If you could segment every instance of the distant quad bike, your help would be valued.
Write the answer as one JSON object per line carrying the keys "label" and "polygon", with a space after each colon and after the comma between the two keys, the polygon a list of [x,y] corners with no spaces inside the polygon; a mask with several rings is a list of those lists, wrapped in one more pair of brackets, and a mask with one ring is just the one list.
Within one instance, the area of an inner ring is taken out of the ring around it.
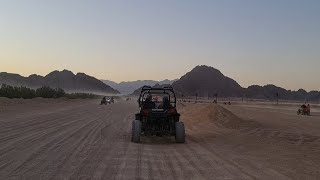
{"label": "distant quad bike", "polygon": [[112,96],[112,98],[107,100],[105,96],[101,101],[100,105],[105,105],[109,104],[114,103],[114,99]]}
{"label": "distant quad bike", "polygon": [[135,114],[135,119],[132,123],[132,142],[140,142],[140,136],[175,136],[176,143],[185,143],[185,128],[183,122],[179,121],[180,115],[176,109],[176,97],[174,91],[172,87],[156,88],[152,88],[149,86],[144,86],[141,91],[138,101],[140,109],[140,111]]}
{"label": "distant quad bike", "polygon": [[298,109],[297,114],[300,115],[306,115],[310,116],[310,110],[306,107],[308,106],[303,105]]}

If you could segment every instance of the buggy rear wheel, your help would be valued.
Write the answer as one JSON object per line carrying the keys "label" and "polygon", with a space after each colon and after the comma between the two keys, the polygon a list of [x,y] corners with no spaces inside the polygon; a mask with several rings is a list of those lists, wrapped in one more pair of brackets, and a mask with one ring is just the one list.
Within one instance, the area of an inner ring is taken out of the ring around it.
{"label": "buggy rear wheel", "polygon": [[132,123],[132,142],[133,142],[137,143],[140,142],[141,124],[142,123],[138,120],[134,120]]}
{"label": "buggy rear wheel", "polygon": [[176,132],[175,137],[176,143],[184,143],[185,141],[185,130],[184,123],[182,122],[176,122],[175,124],[175,128]]}

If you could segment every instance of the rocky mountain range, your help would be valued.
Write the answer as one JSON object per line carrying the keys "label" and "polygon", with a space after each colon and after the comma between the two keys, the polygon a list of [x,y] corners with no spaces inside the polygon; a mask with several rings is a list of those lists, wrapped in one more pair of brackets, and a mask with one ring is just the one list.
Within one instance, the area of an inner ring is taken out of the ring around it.
{"label": "rocky mountain range", "polygon": [[28,77],[24,77],[20,75],[16,74],[9,73],[3,72],[0,73],[0,84],[5,84],[15,86],[23,86],[31,88],[38,88],[42,86],[48,86],[54,88],[59,88],[63,89],[68,92],[85,92],[102,93],[119,94],[119,91],[116,90],[105,84],[99,80],[91,76],[81,73],[73,74],[71,71],[65,70],[61,71],[54,71],[43,77],[43,76],[33,74]]}
{"label": "rocky mountain range", "polygon": [[[158,88],[169,87],[172,85],[168,84],[160,84],[158,83],[156,84],[150,87],[154,88]],[[131,95],[139,96],[141,92],[143,86],[139,88],[134,91]]]}
{"label": "rocky mountain range", "polygon": [[167,80],[167,79],[162,81],[148,80],[142,80],[132,81],[128,81],[117,83],[113,81],[107,80],[100,80],[103,82],[113,88],[119,90],[121,94],[131,94],[136,90],[145,85],[152,86],[156,85],[157,84],[163,85],[164,84],[169,84],[171,85],[175,80]]}
{"label": "rocky mountain range", "polygon": [[272,85],[261,86],[255,85],[250,86],[246,88],[241,87],[237,82],[230,78],[225,76],[218,70],[212,67],[202,65],[196,67],[178,80],[172,84],[173,88],[181,95],[188,96],[195,96],[195,95],[207,97],[213,97],[216,93],[220,97],[242,97],[254,99],[265,99],[274,100],[278,95],[279,99],[288,100],[308,101],[319,102],[320,98],[320,92],[316,91],[306,92],[305,90],[301,89],[297,91],[286,90],[286,89]]}
{"label": "rocky mountain range", "polygon": [[68,92],[83,92],[106,93],[119,94],[117,93],[128,94],[140,94],[140,88],[145,85],[152,86],[172,86],[178,96],[186,96],[213,97],[217,94],[220,97],[242,97],[256,99],[265,99],[274,100],[278,94],[279,99],[288,100],[293,100],[313,102],[320,102],[320,92],[316,91],[308,92],[302,89],[295,91],[287,90],[283,88],[272,85],[261,86],[255,85],[250,86],[247,88],[242,87],[234,80],[226,76],[216,69],[208,66],[203,65],[201,66],[197,66],[189,72],[184,75],[179,79],[175,80],[167,80],[161,81],[145,80],[131,81],[118,83],[106,80],[101,81],[91,76],[81,73],[74,74],[70,71],[66,70],[60,71],[54,71],[45,76],[33,75],[26,77],[17,74],[5,73],[0,73],[0,84],[6,84],[16,86],[24,86],[33,88],[37,88],[43,86],[47,86],[55,88],[61,88]]}
{"label": "rocky mountain range", "polygon": [[302,101],[309,102],[314,102],[319,103],[320,101],[320,92],[316,91],[312,91],[308,92],[302,89],[300,89],[297,91],[286,90],[286,89],[273,85],[269,85],[263,86],[254,85],[247,88],[246,88],[244,92],[244,96],[248,98],[259,99],[276,99],[277,94],[279,98],[279,99],[288,100]]}
{"label": "rocky mountain range", "polygon": [[[275,100],[278,94],[279,99],[288,100],[304,101],[313,102],[320,102],[320,92],[316,91],[306,92],[305,90],[301,89],[297,91],[286,90],[286,89],[272,85],[261,86],[255,85],[250,86],[246,88],[241,87],[236,81],[224,75],[218,70],[212,67],[203,65],[196,67],[186,74],[171,84],[178,96],[183,96],[188,97],[192,96],[207,97],[214,97],[216,94],[220,97],[241,97],[254,99],[258,99]],[[132,94],[137,95],[140,93],[141,87]]]}

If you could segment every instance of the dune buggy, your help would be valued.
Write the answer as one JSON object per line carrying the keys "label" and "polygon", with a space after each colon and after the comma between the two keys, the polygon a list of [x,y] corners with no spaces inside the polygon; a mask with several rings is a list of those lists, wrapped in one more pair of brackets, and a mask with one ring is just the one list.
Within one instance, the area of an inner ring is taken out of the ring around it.
{"label": "dune buggy", "polygon": [[105,105],[109,104],[114,103],[114,99],[112,96],[111,99],[106,99],[106,97],[103,97],[103,98],[100,103],[100,105]]}
{"label": "dune buggy", "polygon": [[149,86],[144,86],[141,91],[138,101],[140,109],[140,111],[135,114],[135,119],[132,123],[132,142],[140,142],[140,136],[175,136],[176,143],[185,143],[185,128],[183,122],[179,121],[180,115],[176,109],[176,97],[174,91],[172,87],[157,88],[153,88]]}

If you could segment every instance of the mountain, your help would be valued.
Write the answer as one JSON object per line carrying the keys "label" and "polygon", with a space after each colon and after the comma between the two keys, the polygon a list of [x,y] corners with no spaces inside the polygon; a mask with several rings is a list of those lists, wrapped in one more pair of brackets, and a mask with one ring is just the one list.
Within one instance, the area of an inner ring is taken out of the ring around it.
{"label": "mountain", "polygon": [[166,84],[172,84],[172,83],[177,80],[171,80],[165,79],[167,80],[160,81],[148,80],[144,80],[130,81],[117,83],[109,80],[100,80],[111,87],[120,91],[120,93],[125,94],[131,94],[136,90],[141,87],[145,85],[152,86],[153,86],[157,84],[161,84],[159,85]]}
{"label": "mountain", "polygon": [[237,82],[230,78],[225,76],[218,70],[212,67],[203,65],[201,66],[197,66],[178,80],[173,83],[172,86],[178,94],[186,96],[194,96],[197,94],[198,96],[213,97],[216,93],[220,97],[237,97],[242,95],[243,89]]}
{"label": "mountain", "polygon": [[302,89],[295,91],[288,90],[271,84],[264,86],[253,85],[246,88],[241,87],[237,82],[230,78],[225,76],[218,70],[212,67],[203,65],[196,67],[176,81],[172,85],[177,95],[192,96],[198,95],[204,97],[213,97],[217,93],[219,97],[243,97],[255,99],[260,99],[275,100],[278,93],[279,99],[286,100],[317,102],[317,104],[320,100],[320,92],[316,91],[307,92]]}
{"label": "mountain", "polygon": [[305,90],[301,89],[297,91],[286,90],[286,89],[272,85],[268,85],[264,86],[252,85],[254,86],[249,86],[245,91],[245,97],[249,98],[258,99],[276,99],[276,96],[278,93],[279,99],[289,100],[304,101],[311,101],[316,102],[320,100],[320,92],[316,91],[306,92]]}
{"label": "mountain", "polygon": [[38,88],[42,86],[48,86],[54,88],[61,88],[68,92],[85,92],[104,93],[119,94],[118,91],[105,84],[99,80],[91,76],[81,73],[73,74],[71,71],[65,70],[61,71],[54,71],[43,77],[38,75],[33,74],[28,77],[24,77],[20,75],[8,73],[4,72],[0,73],[0,84],[6,84],[14,86],[24,86],[32,88]]}

